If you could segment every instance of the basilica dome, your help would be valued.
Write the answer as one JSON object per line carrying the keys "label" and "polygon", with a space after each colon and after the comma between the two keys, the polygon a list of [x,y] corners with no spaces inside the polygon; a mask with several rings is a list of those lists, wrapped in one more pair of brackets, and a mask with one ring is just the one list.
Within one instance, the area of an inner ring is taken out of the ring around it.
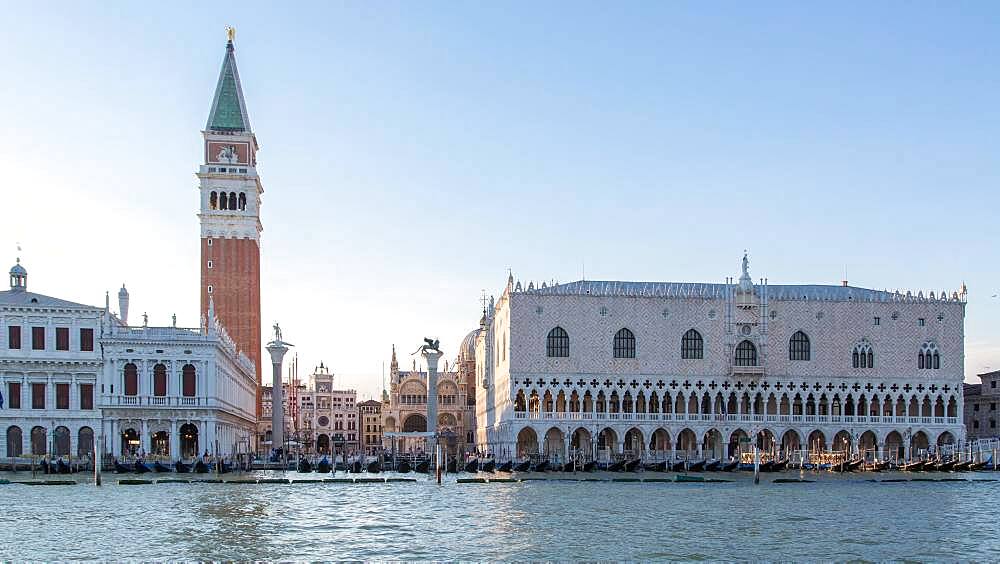
{"label": "basilica dome", "polygon": [[476,340],[481,331],[482,330],[477,328],[471,332],[462,340],[458,353],[458,362],[473,360],[475,359],[475,354]]}

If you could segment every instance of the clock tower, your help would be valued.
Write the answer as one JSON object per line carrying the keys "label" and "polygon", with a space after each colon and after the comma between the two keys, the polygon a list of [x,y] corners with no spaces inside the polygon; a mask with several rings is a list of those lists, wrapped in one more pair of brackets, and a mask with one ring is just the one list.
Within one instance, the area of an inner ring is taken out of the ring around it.
{"label": "clock tower", "polygon": [[251,128],[235,59],[234,32],[230,27],[223,62],[206,127],[202,133],[204,146],[203,161],[198,171],[200,199],[200,312],[207,317],[211,302],[214,306],[215,314],[241,351],[255,363],[257,383],[257,417],[261,415],[260,393],[261,373],[260,258],[259,240],[262,229],[259,213],[263,189],[256,170],[257,140]]}

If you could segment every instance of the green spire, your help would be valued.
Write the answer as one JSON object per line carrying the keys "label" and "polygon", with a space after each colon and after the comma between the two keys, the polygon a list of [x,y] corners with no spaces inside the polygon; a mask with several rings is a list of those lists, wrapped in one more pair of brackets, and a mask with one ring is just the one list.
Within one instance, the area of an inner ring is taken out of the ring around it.
{"label": "green spire", "polygon": [[236,64],[233,43],[229,40],[226,47],[226,51],[206,128],[210,131],[235,132],[250,132],[250,126]]}

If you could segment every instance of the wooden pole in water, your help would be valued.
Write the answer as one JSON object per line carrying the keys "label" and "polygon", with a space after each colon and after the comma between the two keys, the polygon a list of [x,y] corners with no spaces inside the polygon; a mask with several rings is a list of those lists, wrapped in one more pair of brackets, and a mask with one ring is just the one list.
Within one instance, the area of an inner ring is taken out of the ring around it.
{"label": "wooden pole in water", "polygon": [[[97,436],[93,434],[92,439],[93,453],[94,479],[96,487],[102,485],[101,469],[100,458],[98,454]],[[102,443],[103,441],[103,434],[102,436]]]}
{"label": "wooden pole in water", "polygon": [[759,475],[760,457],[760,453],[755,444],[754,449],[754,483],[755,485],[759,484]]}
{"label": "wooden pole in water", "polygon": [[435,469],[437,483],[440,485],[442,482],[442,475],[441,464],[442,460],[441,451],[441,445],[436,443],[435,448]]}

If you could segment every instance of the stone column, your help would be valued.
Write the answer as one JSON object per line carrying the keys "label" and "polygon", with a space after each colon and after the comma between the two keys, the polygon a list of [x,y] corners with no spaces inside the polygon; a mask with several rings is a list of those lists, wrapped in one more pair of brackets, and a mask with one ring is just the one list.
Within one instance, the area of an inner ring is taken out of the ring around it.
{"label": "stone column", "polygon": [[148,420],[144,419],[140,421],[140,448],[148,455],[152,449],[152,442]]}
{"label": "stone column", "polygon": [[176,419],[170,419],[169,454],[171,460],[179,460],[180,458],[178,428]]}
{"label": "stone column", "polygon": [[432,454],[437,443],[437,424],[438,414],[437,372],[438,362],[443,353],[439,351],[430,349],[422,349],[422,355],[427,365],[427,431],[436,434],[427,442]]}
{"label": "stone column", "polygon": [[279,338],[268,344],[267,349],[270,354],[272,363],[272,415],[271,419],[272,425],[272,449],[282,448],[284,441],[284,419],[282,377],[282,364],[283,358],[288,349],[287,343],[282,342]]}

